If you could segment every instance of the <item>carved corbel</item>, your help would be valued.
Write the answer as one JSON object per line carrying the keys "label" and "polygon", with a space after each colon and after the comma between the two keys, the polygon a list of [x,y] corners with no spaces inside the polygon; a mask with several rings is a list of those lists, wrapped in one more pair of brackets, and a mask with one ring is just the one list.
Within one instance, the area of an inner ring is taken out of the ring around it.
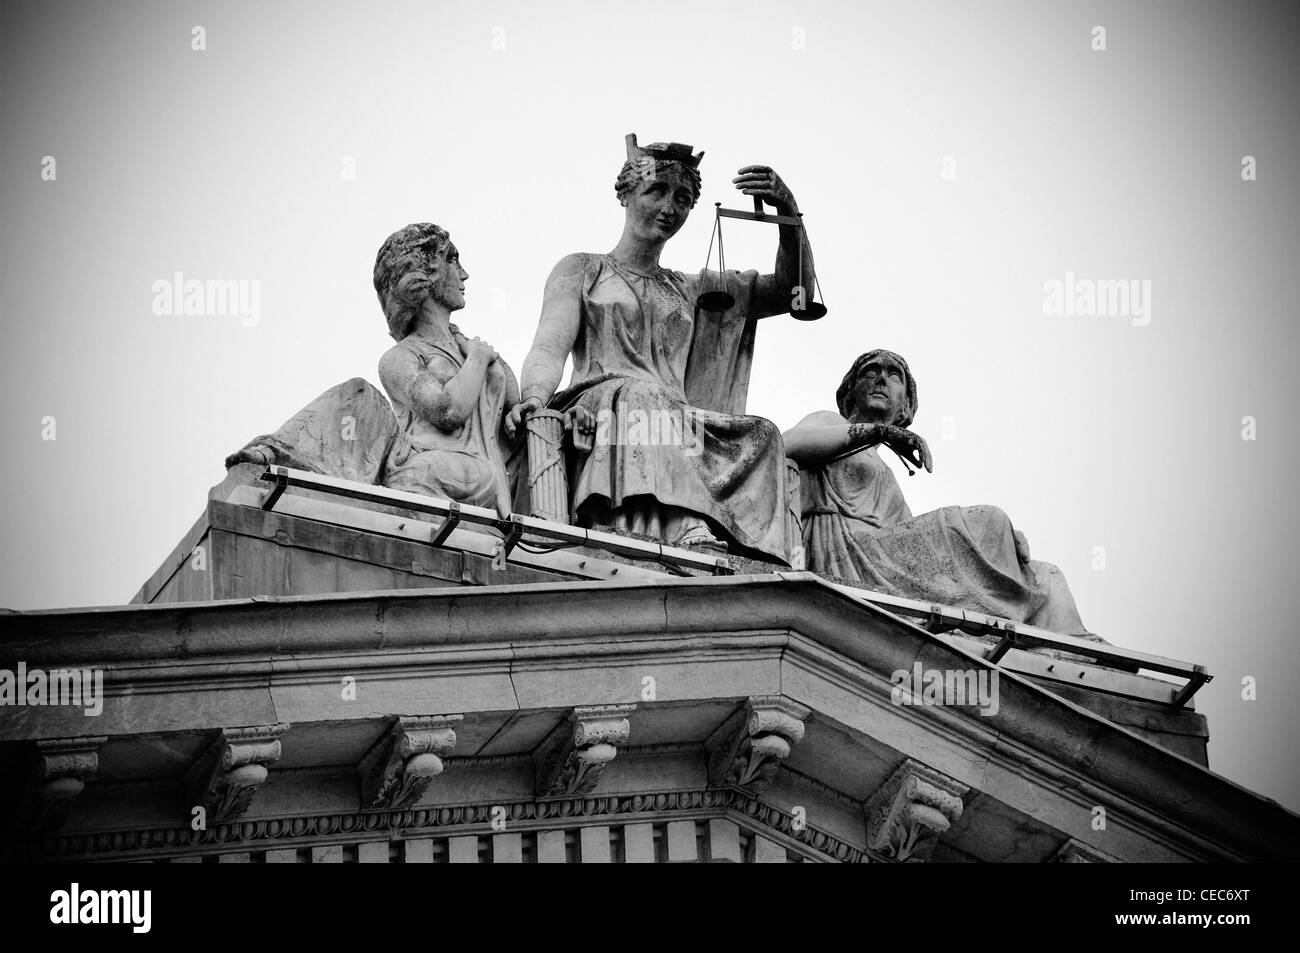
{"label": "carved corbel", "polygon": [[804,736],[804,722],[811,709],[778,695],[753,696],[706,739],[709,784],[716,787],[735,786],[756,793],[771,785],[781,763]]}
{"label": "carved corbel", "polygon": [[12,835],[26,837],[51,833],[65,822],[78,795],[84,790],[85,784],[98,770],[98,749],[107,739],[103,736],[36,741],[36,756],[26,784],[8,828]]}
{"label": "carved corbel", "polygon": [[236,819],[246,812],[258,788],[268,777],[268,766],[281,757],[281,737],[289,728],[288,724],[278,723],[272,725],[222,729],[216,738],[186,774],[186,783],[192,794],[194,804],[203,806],[208,824]]}
{"label": "carved corbel", "polygon": [[575,708],[544,740],[535,753],[537,769],[535,790],[538,797],[562,797],[586,795],[593,791],[603,774],[606,766],[617,755],[617,746],[626,743],[630,735],[629,713],[637,706],[625,705],[591,706]]}
{"label": "carved corbel", "polygon": [[363,758],[359,766],[362,808],[369,810],[390,810],[417,802],[444,767],[442,759],[451,753],[456,743],[455,727],[463,720],[462,714],[419,717],[398,717],[393,725]]}
{"label": "carved corbel", "polygon": [[969,791],[968,787],[912,759],[907,759],[866,803],[868,846],[900,861],[920,862],[929,859],[939,838],[962,815],[964,795]]}

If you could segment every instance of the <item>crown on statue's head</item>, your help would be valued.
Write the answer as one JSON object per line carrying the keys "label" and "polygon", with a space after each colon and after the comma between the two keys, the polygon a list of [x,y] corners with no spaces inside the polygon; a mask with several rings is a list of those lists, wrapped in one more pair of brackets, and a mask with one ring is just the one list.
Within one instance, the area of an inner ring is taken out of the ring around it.
{"label": "crown on statue's head", "polygon": [[627,160],[634,163],[643,158],[650,158],[660,161],[669,161],[678,162],[690,169],[697,169],[705,153],[692,154],[692,146],[680,143],[652,143],[644,147],[638,145],[636,133],[628,133],[625,138]]}

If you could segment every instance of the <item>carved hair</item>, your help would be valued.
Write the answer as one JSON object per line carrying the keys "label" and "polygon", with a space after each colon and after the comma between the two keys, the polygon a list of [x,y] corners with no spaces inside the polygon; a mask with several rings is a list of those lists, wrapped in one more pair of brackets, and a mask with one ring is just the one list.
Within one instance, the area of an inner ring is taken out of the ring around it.
{"label": "carved hair", "polygon": [[388,324],[390,336],[399,341],[406,337],[416,316],[417,307],[399,298],[397,291],[400,280],[413,271],[429,269],[429,263],[442,259],[450,242],[449,232],[432,223],[418,223],[409,225],[395,232],[386,239],[378,252],[373,273],[373,283]]}
{"label": "carved hair", "polygon": [[836,391],[836,403],[842,417],[851,418],[856,407],[852,402],[858,378],[862,369],[873,360],[883,358],[896,362],[904,373],[906,391],[904,403],[892,424],[901,427],[908,427],[914,420],[918,405],[918,395],[916,381],[905,359],[897,353],[883,349],[876,349],[863,354],[856,359]]}
{"label": "carved hair", "polygon": [[692,187],[694,193],[693,208],[701,193],[702,181],[697,167],[705,152],[692,155],[691,146],[678,143],[652,143],[644,147],[638,146],[635,134],[628,134],[625,138],[627,158],[615,183],[615,191],[620,203],[626,205],[627,200],[640,182],[671,176],[680,178]]}

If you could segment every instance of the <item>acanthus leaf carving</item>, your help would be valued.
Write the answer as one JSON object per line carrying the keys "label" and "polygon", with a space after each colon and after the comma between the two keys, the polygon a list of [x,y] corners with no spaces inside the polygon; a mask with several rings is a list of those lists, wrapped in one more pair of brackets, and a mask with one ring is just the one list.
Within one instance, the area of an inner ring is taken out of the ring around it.
{"label": "acanthus leaf carving", "polygon": [[733,786],[753,792],[761,791],[772,784],[781,763],[790,755],[793,745],[802,740],[805,730],[804,721],[811,710],[780,695],[750,696],[707,740],[709,784],[714,787]]}
{"label": "acanthus leaf carving", "polygon": [[36,742],[36,758],[9,828],[13,835],[26,837],[51,833],[61,827],[70,813],[74,802],[84,789],[86,781],[97,773],[99,765],[98,750],[108,739],[104,736],[41,740]]}
{"label": "acanthus leaf carving", "polygon": [[568,797],[586,795],[595,790],[607,766],[616,756],[618,746],[626,743],[630,735],[629,713],[636,709],[634,704],[577,707],[571,711],[538,747],[535,758],[537,768],[535,790],[537,797]]}
{"label": "acanthus leaf carving", "polygon": [[431,716],[399,716],[390,728],[370,750],[359,764],[362,808],[366,810],[390,810],[412,805],[422,797],[434,779],[444,768],[443,758],[448,756],[456,744],[455,728],[463,719],[462,714]]}
{"label": "acanthus leaf carving", "polygon": [[969,791],[968,787],[911,758],[904,761],[866,804],[868,847],[900,861],[921,862],[929,859],[939,839],[963,813],[963,796]]}
{"label": "acanthus leaf carving", "polygon": [[186,784],[192,793],[194,803],[204,808],[207,825],[238,818],[248,810],[257,791],[269,775],[267,766],[279,760],[282,752],[280,738],[290,729],[288,724],[277,723],[269,725],[223,729],[186,774]]}

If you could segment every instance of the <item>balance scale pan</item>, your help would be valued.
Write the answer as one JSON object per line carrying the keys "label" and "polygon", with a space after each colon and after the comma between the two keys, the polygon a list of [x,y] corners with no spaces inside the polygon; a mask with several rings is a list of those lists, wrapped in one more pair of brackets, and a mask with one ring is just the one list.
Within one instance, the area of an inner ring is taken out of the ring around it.
{"label": "balance scale pan", "polygon": [[733,296],[725,292],[715,291],[710,291],[697,296],[697,306],[703,310],[719,312],[728,310],[736,304]]}
{"label": "balance scale pan", "polygon": [[790,313],[796,320],[807,321],[812,321],[817,320],[823,317],[827,314],[827,309],[822,303],[815,302],[808,302],[803,309],[791,309]]}

